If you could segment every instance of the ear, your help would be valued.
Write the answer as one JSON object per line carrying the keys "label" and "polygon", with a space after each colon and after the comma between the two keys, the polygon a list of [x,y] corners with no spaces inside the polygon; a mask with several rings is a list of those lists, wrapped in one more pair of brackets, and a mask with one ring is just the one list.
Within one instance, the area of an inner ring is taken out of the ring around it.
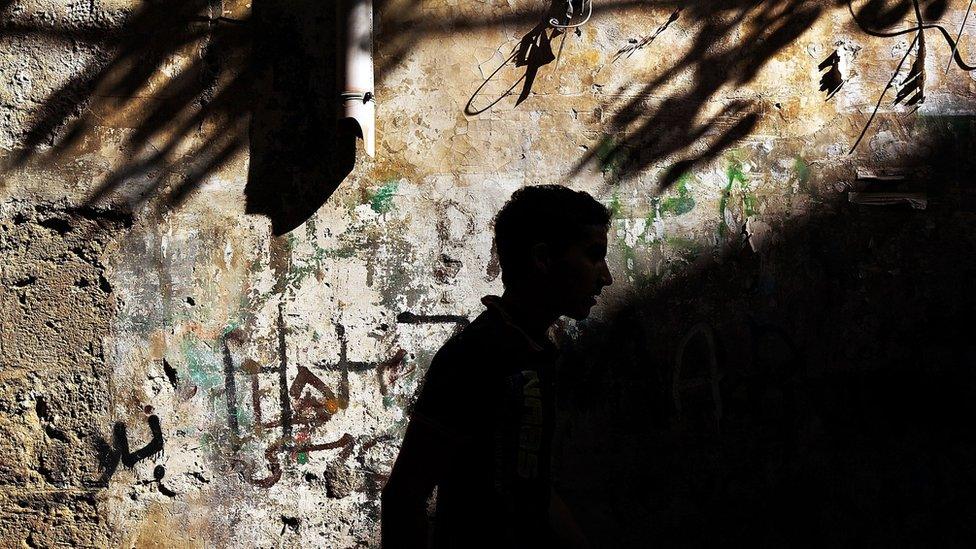
{"label": "ear", "polygon": [[552,259],[551,250],[548,244],[544,243],[538,243],[533,245],[530,251],[530,259],[535,270],[542,274],[549,274],[552,263]]}

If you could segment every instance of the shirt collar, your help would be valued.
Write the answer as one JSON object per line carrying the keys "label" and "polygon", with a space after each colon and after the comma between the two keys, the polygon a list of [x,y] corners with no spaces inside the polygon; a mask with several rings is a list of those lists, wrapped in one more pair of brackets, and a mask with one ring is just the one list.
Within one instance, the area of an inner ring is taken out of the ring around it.
{"label": "shirt collar", "polygon": [[500,297],[495,295],[486,295],[480,300],[484,305],[498,314],[506,324],[523,336],[524,340],[532,351],[539,352],[548,350],[554,348],[552,342],[547,339],[541,344],[534,339],[513,321],[512,317],[505,308]]}

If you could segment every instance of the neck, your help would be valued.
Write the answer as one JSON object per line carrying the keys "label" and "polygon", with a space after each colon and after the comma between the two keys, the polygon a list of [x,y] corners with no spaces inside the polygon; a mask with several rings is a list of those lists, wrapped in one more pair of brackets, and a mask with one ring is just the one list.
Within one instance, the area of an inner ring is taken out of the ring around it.
{"label": "neck", "polygon": [[501,298],[502,304],[514,323],[533,339],[537,341],[544,341],[548,330],[558,317],[558,315],[548,310],[539,303],[539,293],[524,289],[506,288]]}

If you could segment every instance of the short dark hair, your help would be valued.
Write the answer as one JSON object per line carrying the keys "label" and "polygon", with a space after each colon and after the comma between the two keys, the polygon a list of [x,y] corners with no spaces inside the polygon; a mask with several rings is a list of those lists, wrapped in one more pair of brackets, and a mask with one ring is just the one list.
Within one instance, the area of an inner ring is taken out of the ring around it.
{"label": "short dark hair", "polygon": [[494,221],[494,231],[495,245],[502,272],[502,280],[506,287],[526,276],[532,247],[539,243],[545,243],[558,250],[583,237],[584,227],[594,225],[609,227],[611,211],[586,192],[577,191],[558,185],[538,185],[524,187],[516,191],[497,214]]}

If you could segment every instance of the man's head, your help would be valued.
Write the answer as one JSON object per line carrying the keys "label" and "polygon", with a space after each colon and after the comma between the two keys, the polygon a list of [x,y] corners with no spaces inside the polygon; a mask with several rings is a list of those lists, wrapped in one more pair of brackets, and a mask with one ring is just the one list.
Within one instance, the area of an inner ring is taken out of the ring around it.
{"label": "man's head", "polygon": [[613,283],[606,263],[607,235],[611,212],[585,192],[572,190],[558,185],[541,185],[522,188],[515,192],[495,218],[495,241],[505,288],[539,300],[534,304],[557,314],[579,319],[585,318],[603,287]]}

